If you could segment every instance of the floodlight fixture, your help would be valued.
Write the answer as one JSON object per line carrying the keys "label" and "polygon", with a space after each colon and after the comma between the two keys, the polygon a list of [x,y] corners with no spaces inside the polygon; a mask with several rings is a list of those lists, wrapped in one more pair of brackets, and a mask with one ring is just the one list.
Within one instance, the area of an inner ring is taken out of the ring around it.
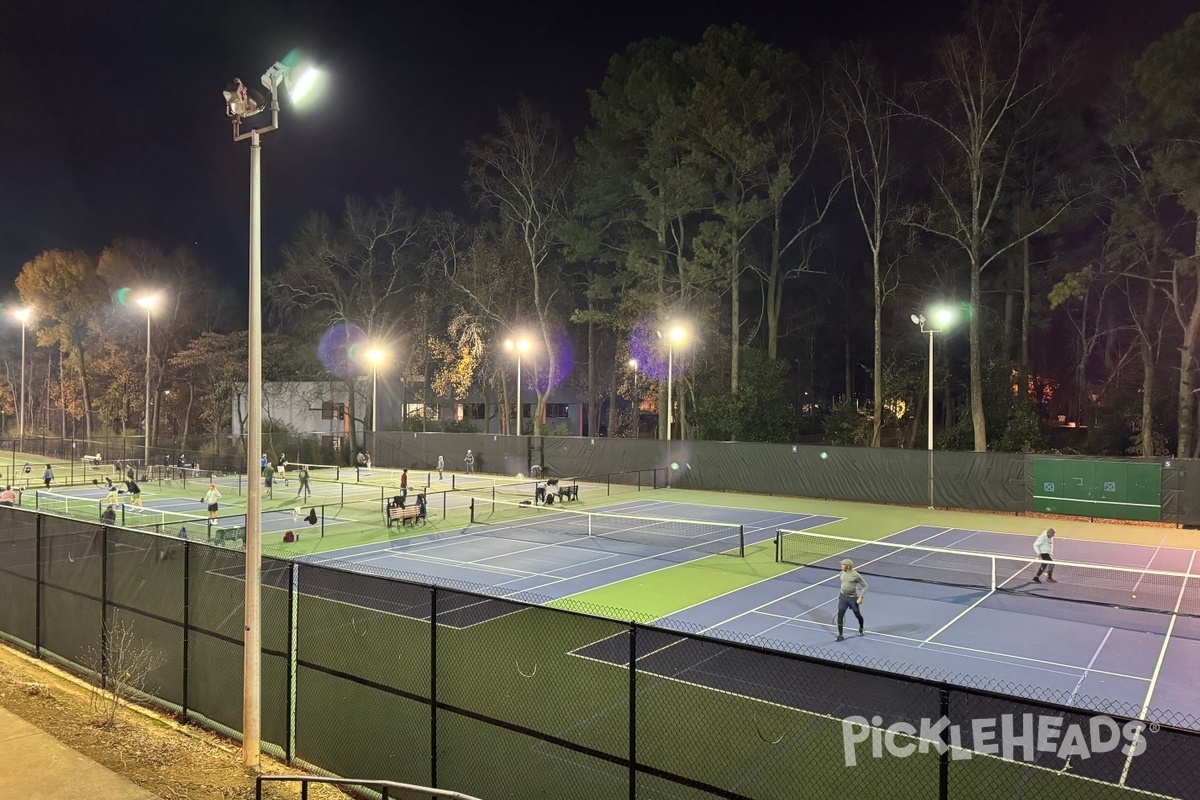
{"label": "floodlight fixture", "polygon": [[628,362],[628,366],[632,369],[636,371],[639,366],[639,361],[635,358],[631,358]]}
{"label": "floodlight fixture", "polygon": [[33,312],[33,306],[26,306],[18,309],[14,309],[11,313],[12,316],[23,324],[27,323]]}
{"label": "floodlight fixture", "polygon": [[156,306],[160,298],[158,294],[152,294],[150,295],[140,295],[135,301],[137,305],[147,310],[148,312]]}
{"label": "floodlight fixture", "polygon": [[228,84],[223,93],[226,104],[226,112],[229,117],[239,120],[260,113],[265,107],[265,98],[261,93],[246,86],[238,77]]}
{"label": "floodlight fixture", "polygon": [[955,309],[944,306],[935,306],[930,312],[932,319],[928,318],[923,314],[912,314],[910,318],[912,322],[920,327],[922,333],[928,335],[928,369],[927,436],[927,449],[929,453],[929,508],[934,507],[934,463],[933,459],[934,441],[934,342],[935,334],[946,330],[956,319]]}
{"label": "floodlight fixture", "polygon": [[377,365],[386,358],[387,353],[381,349],[374,347],[365,352],[366,358],[373,364]]}
{"label": "floodlight fixture", "polygon": [[516,352],[521,353],[528,352],[531,347],[530,342],[525,338],[521,338],[517,340],[509,339],[505,339],[504,348],[510,352]]}

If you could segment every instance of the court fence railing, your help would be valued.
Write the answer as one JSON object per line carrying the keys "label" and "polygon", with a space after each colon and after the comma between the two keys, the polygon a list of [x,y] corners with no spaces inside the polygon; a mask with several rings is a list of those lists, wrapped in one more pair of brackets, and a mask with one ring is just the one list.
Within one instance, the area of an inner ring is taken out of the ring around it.
{"label": "court fence railing", "polygon": [[[802,796],[921,797],[956,798],[1031,796],[1052,798],[1193,797],[1200,782],[1200,721],[1147,709],[1081,706],[1012,696],[1009,687],[973,687],[765,647],[760,643],[621,616],[619,609],[541,606],[531,594],[502,597],[465,585],[440,585],[360,567],[264,557],[262,568],[262,740],[267,751],[290,764],[330,776],[360,776],[481,796],[788,798]],[[244,551],[6,507],[0,509],[0,636],[35,655],[86,673],[117,625],[157,657],[143,693],[183,719],[237,738],[241,714]]]}

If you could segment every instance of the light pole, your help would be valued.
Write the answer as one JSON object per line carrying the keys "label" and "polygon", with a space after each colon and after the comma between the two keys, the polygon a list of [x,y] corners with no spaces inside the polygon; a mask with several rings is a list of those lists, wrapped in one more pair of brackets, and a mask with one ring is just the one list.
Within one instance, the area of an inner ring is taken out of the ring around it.
{"label": "light pole", "polygon": [[[373,348],[367,351],[366,356],[372,365],[372,391],[371,414],[371,431],[373,434],[377,432],[377,386],[378,368],[379,364],[386,356],[385,352],[377,348]],[[372,443],[372,448],[371,452],[374,452],[374,443]]]}
{"label": "light pole", "polygon": [[521,355],[529,350],[530,344],[527,339],[522,338],[515,341],[511,339],[507,339],[504,344],[505,349],[516,354],[517,366],[516,409],[516,435],[521,435],[522,431],[522,419],[521,388],[522,377],[521,370]]}
{"label": "light pole", "polygon": [[628,365],[633,371],[633,424],[635,428],[635,438],[640,438],[640,405],[637,387],[639,362],[635,357],[628,360]]}
{"label": "light pole", "polygon": [[145,365],[145,401],[144,424],[144,451],[143,470],[148,472],[149,466],[150,432],[150,415],[151,349],[151,313],[159,299],[157,294],[139,296],[135,302],[146,311],[146,342]]}
{"label": "light pole", "polygon": [[260,482],[254,478],[259,472],[259,454],[262,450],[261,199],[261,135],[277,129],[279,124],[278,89],[284,84],[296,101],[313,88],[320,75],[315,70],[307,69],[293,82],[293,65],[276,62],[261,78],[270,95],[271,120],[269,125],[243,133],[241,127],[243,120],[264,110],[264,97],[235,78],[224,90],[226,112],[232,121],[234,141],[250,140],[250,202],[249,293],[246,455],[247,459],[244,664],[243,677],[243,764],[248,767],[258,767],[261,756],[261,625],[262,490]]}
{"label": "light pole", "polygon": [[13,316],[21,322],[22,330],[21,365],[20,409],[18,415],[20,449],[23,453],[25,425],[25,374],[26,352],[26,334],[27,324],[33,310],[32,306],[27,306],[12,312]]}
{"label": "light pole", "polygon": [[910,316],[911,321],[920,327],[921,332],[928,335],[928,397],[927,420],[927,448],[929,455],[929,507],[934,508],[934,466],[933,461],[934,439],[934,334],[943,331],[954,319],[953,311],[947,308],[938,307],[932,311],[932,321],[923,314],[914,314]]}
{"label": "light pole", "polygon": [[675,326],[664,336],[663,331],[658,331],[658,337],[666,339],[668,346],[667,408],[667,423],[666,438],[669,442],[672,438],[673,416],[673,351],[676,344],[680,344],[686,339],[687,333],[681,326]]}

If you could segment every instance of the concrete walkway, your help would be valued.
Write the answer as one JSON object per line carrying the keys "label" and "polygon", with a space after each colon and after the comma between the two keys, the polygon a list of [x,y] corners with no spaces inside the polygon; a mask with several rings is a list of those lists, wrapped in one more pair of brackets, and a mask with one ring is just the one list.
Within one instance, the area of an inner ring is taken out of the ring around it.
{"label": "concrete walkway", "polygon": [[20,798],[24,800],[65,800],[79,798],[91,800],[160,800],[158,796],[145,790],[63,744],[47,733],[0,707],[0,798]]}

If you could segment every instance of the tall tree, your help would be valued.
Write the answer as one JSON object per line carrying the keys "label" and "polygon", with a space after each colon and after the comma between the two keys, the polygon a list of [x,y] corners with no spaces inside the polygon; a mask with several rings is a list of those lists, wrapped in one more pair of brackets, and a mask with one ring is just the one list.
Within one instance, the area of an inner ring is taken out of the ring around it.
{"label": "tall tree", "polygon": [[[397,348],[401,346],[402,322],[410,305],[415,304],[425,256],[420,214],[399,192],[371,201],[348,198],[338,225],[321,215],[312,215],[304,221],[291,243],[284,247],[284,269],[270,280],[267,293],[271,303],[285,318],[314,335],[335,324],[344,323],[360,328],[371,341],[390,342]],[[356,381],[367,369],[364,364],[338,376],[347,383],[352,416],[356,415]]]}
{"label": "tall tree", "polygon": [[[1184,457],[1200,455],[1200,437],[1195,436],[1197,349],[1200,345],[1200,288],[1197,284],[1197,274],[1200,270],[1200,90],[1195,81],[1195,65],[1200,55],[1200,14],[1192,14],[1182,27],[1151,45],[1134,66],[1134,81],[1138,92],[1146,101],[1145,112],[1138,119],[1140,130],[1129,132],[1147,148],[1146,156],[1157,181],[1171,203],[1195,224],[1191,241],[1176,243],[1177,253],[1162,283],[1169,305],[1182,332],[1179,353],[1177,413],[1178,442],[1177,454]],[[1169,206],[1159,212],[1171,214]]]}
{"label": "tall tree", "polygon": [[969,320],[970,405],[975,451],[987,450],[987,434],[983,390],[982,283],[983,273],[1014,248],[1049,227],[1066,207],[1064,203],[1040,222],[1005,235],[998,224],[1008,200],[1004,194],[1024,139],[1031,135],[1047,107],[1056,100],[1067,76],[1070,48],[1054,53],[1050,47],[1046,7],[1028,0],[1005,0],[992,4],[973,2],[967,16],[966,32],[948,37],[938,50],[938,77],[913,89],[907,112],[940,132],[946,148],[942,162],[930,172],[935,201],[931,207],[911,217],[910,223],[924,232],[947,240],[960,250],[969,265],[971,314]]}
{"label": "tall tree", "polygon": [[897,279],[898,250],[889,255],[884,251],[888,236],[894,228],[898,197],[898,182],[904,171],[891,150],[895,109],[885,92],[878,64],[863,44],[853,44],[840,51],[831,62],[834,131],[838,138],[853,202],[853,209],[861,226],[871,257],[873,316],[873,415],[871,446],[880,447],[883,418],[884,365],[883,360],[883,306]]}
{"label": "tall tree", "polygon": [[565,146],[558,123],[526,99],[522,98],[515,109],[500,111],[497,132],[487,134],[465,147],[469,162],[470,185],[478,205],[496,214],[503,231],[522,245],[525,286],[529,286],[529,301],[539,334],[538,351],[531,359],[537,379],[534,386],[538,404],[534,416],[534,434],[541,434],[547,399],[554,388],[565,382],[569,365],[558,363],[562,344],[558,336],[562,317],[557,306],[566,299],[557,297],[562,286],[557,274],[561,269],[561,233],[573,167],[570,151]]}
{"label": "tall tree", "polygon": [[107,292],[97,274],[97,261],[83,252],[51,250],[44,252],[25,264],[16,281],[16,286],[23,302],[36,308],[40,318],[50,323],[38,329],[39,344],[57,346],[73,360],[79,375],[86,436],[92,438],[91,398],[87,356],[99,330],[98,324],[107,301]]}

